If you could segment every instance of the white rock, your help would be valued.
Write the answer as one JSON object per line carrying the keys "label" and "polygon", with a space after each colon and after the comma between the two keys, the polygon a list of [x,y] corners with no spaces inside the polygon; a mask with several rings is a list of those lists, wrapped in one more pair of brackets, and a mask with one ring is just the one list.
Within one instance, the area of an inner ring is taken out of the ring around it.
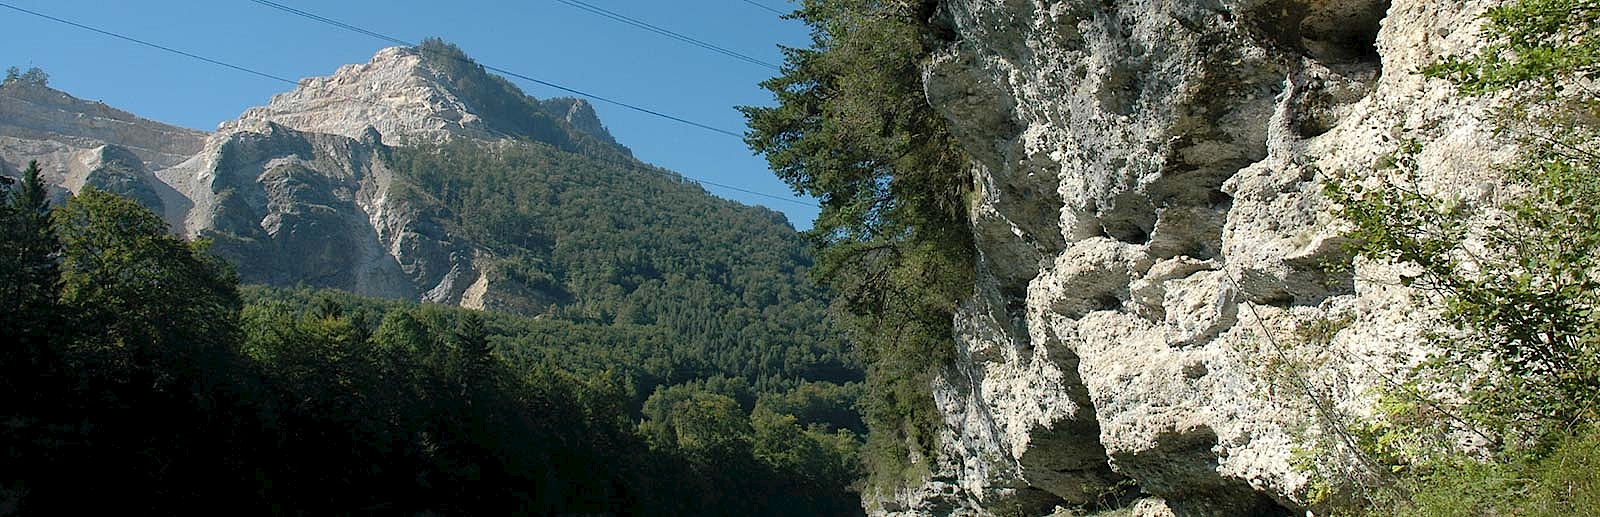
{"label": "white rock", "polygon": [[[1487,115],[1495,100],[1454,96],[1448,85],[1414,75],[1423,64],[1480,46],[1476,16],[1495,2],[1485,0],[1070,0],[950,0],[942,4],[960,39],[933,59],[924,73],[928,96],[977,163],[978,202],[971,212],[980,255],[978,290],[956,317],[960,362],[932,386],[945,423],[932,483],[868,505],[907,514],[1022,512],[1047,515],[1055,506],[1092,505],[1124,480],[1151,497],[1134,505],[1139,515],[1281,515],[1305,510],[1307,474],[1290,467],[1290,455],[1310,438],[1298,430],[1317,420],[1305,394],[1263,366],[1285,358],[1308,366],[1294,374],[1330,397],[1333,409],[1357,415],[1369,412],[1371,389],[1416,360],[1429,317],[1404,289],[1393,286],[1395,267],[1351,260],[1321,183],[1334,172],[1365,179],[1401,137],[1420,140],[1423,189],[1481,200],[1501,195],[1492,166],[1515,151],[1494,135]],[[1315,320],[1345,321],[1325,343],[1305,347],[1295,330]]]}

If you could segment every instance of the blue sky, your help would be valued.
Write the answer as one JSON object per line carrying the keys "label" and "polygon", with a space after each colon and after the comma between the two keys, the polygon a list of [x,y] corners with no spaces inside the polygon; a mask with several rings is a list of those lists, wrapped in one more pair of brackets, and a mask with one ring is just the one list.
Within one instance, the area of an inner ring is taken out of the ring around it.
{"label": "blue sky", "polygon": [[[346,1],[274,0],[285,5],[410,41],[437,35],[460,46],[481,63],[739,133],[746,129],[734,105],[770,105],[772,97],[756,85],[776,71],[612,21],[555,0],[350,0]],[[101,101],[150,119],[207,130],[292,87],[286,84],[129,43],[0,7],[0,24],[7,36],[0,46],[0,66],[40,67],[51,75],[51,85],[81,98]],[[290,79],[330,74],[341,65],[367,61],[385,42],[269,8],[247,0],[0,0],[9,4]],[[658,118],[601,102],[594,104],[611,132],[641,159],[691,177],[799,200],[804,204],[784,202],[706,185],[715,195],[781,210],[797,228],[809,228],[817,212],[814,201],[796,196],[739,139]],[[583,0],[588,3],[772,63],[782,62],[778,45],[807,46],[808,28],[743,0]],[[513,78],[529,94],[542,98],[568,94]],[[794,8],[787,0],[750,0],[782,12]]]}

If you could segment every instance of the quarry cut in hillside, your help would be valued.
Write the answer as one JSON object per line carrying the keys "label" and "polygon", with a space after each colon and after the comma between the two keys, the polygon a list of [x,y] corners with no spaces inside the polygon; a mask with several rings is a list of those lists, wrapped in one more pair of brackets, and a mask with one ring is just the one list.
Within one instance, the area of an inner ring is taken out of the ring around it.
{"label": "quarry cut in hillside", "polygon": [[[1319,432],[1310,400],[1270,370],[1273,356],[1310,366],[1296,373],[1324,392],[1341,413],[1368,414],[1374,386],[1421,355],[1414,345],[1430,323],[1388,267],[1353,259],[1342,245],[1340,225],[1322,192],[1323,182],[1370,180],[1402,138],[1418,141],[1422,188],[1488,198],[1498,190],[1492,165],[1510,157],[1511,147],[1492,133],[1488,100],[1456,97],[1447,84],[1415,74],[1424,64],[1480,46],[1477,16],[1494,2],[1471,0],[949,0],[938,14],[956,38],[923,69],[926,94],[976,161],[978,198],[970,213],[978,250],[978,289],[956,316],[959,357],[931,386],[944,420],[930,480],[867,504],[880,515],[1041,515],[1060,508],[1127,508],[1137,515],[1287,515],[1303,513],[1308,503],[1308,477],[1291,462]],[[1304,328],[1329,329],[1311,343]]]}

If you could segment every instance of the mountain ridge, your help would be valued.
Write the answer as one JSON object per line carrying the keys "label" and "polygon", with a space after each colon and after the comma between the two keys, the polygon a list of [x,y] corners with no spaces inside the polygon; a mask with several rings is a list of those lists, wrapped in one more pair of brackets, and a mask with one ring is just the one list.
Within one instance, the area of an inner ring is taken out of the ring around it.
{"label": "mountain ridge", "polygon": [[294,90],[274,95],[266,105],[250,108],[235,119],[220,124],[217,133],[236,132],[267,121],[300,131],[334,134],[362,140],[370,127],[392,143],[435,142],[450,138],[492,139],[517,138],[543,141],[568,151],[611,151],[631,158],[631,151],[617,144],[586,100],[570,98],[534,99],[509,82],[490,74],[456,46],[432,38],[417,47],[391,47],[379,50],[368,63],[343,65],[331,76],[304,78]]}
{"label": "mountain ridge", "polygon": [[[211,241],[212,251],[236,263],[243,281],[270,285],[338,288],[359,294],[537,315],[553,310],[570,317],[600,321],[622,318],[654,320],[666,307],[633,292],[693,284],[712,305],[730,311],[759,299],[808,305],[805,325],[821,325],[820,293],[806,289],[777,292],[758,283],[715,280],[730,275],[758,274],[800,285],[810,259],[804,243],[780,214],[715,197],[677,174],[640,162],[608,132],[587,100],[564,98],[536,99],[472,61],[458,47],[432,39],[417,48],[383,48],[367,63],[346,65],[330,76],[312,78],[206,133],[178,128],[84,101],[37,84],[0,86],[0,139],[0,162],[16,165],[39,159],[58,197],[92,186],[130,197],[163,216],[177,235]],[[147,132],[179,134],[171,144],[184,154],[139,152],[149,141],[96,132],[66,123],[98,108]],[[26,132],[15,113],[29,97],[51,98],[70,109],[44,113],[38,126],[65,128],[54,133]],[[442,153],[477,158],[472,169],[425,158]],[[469,184],[461,176],[502,174],[501,184]],[[727,227],[773,235],[773,239],[725,235]],[[696,258],[673,261],[654,254],[682,253]],[[606,256],[586,256],[596,246],[615,248]],[[753,317],[762,309],[751,305],[741,318]],[[751,248],[756,242],[778,253]]]}

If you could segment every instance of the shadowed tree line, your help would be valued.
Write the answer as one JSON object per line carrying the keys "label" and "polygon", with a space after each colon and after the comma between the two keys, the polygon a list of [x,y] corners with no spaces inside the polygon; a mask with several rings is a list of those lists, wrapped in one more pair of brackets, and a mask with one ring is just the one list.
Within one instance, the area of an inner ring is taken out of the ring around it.
{"label": "shadowed tree line", "polygon": [[856,478],[852,385],[797,380],[792,389],[760,391],[739,375],[674,377],[672,337],[652,326],[612,326],[526,318],[365,299],[339,293],[240,289],[228,265],[205,253],[205,245],[172,238],[160,218],[127,199],[88,188],[59,207],[49,207],[35,164],[19,180],[5,186],[0,216],[0,285],[6,316],[0,325],[0,444],[9,456],[0,465],[0,514],[56,514],[109,506],[136,513],[192,513],[222,509],[252,513],[446,513],[813,515],[860,514],[859,501],[846,487]]}

